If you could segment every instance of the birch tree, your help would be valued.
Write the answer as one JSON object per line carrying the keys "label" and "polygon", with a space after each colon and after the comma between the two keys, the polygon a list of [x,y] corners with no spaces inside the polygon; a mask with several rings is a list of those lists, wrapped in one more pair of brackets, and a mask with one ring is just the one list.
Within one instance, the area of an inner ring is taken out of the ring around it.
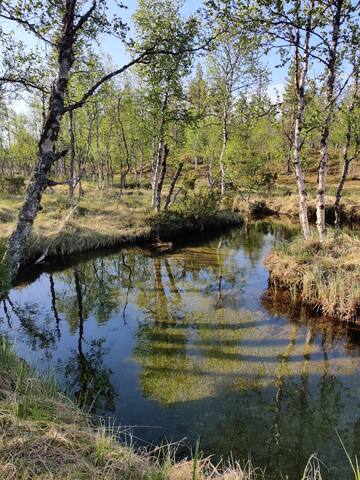
{"label": "birch tree", "polygon": [[[219,163],[221,178],[221,196],[224,196],[226,186],[225,155],[229,139],[231,122],[234,111],[235,102],[238,97],[249,91],[251,86],[254,82],[254,78],[259,74],[259,67],[255,66],[259,63],[259,42],[255,37],[240,35],[238,31],[230,30],[220,37],[217,41],[213,50],[208,58],[210,86],[214,96],[216,113],[219,118],[221,126],[221,148],[219,158]],[[237,153],[241,157],[241,151]]]}
{"label": "birch tree", "polygon": [[325,241],[326,235],[325,197],[326,183],[326,178],[329,160],[328,144],[330,129],[333,120],[337,97],[336,88],[336,81],[341,70],[341,65],[344,58],[345,51],[349,46],[349,37],[353,28],[353,19],[354,15],[358,18],[358,6],[344,0],[332,0],[326,7],[326,16],[330,27],[322,33],[322,43],[320,49],[321,58],[325,66],[325,105],[321,130],[320,153],[320,159],[318,171],[316,203],[316,223],[320,242]]}
{"label": "birch tree", "polygon": [[345,142],[343,148],[342,161],[343,163],[338,186],[336,191],[334,204],[335,210],[335,237],[338,238],[340,231],[340,203],[345,183],[347,179],[352,162],[360,157],[360,56],[356,46],[352,52],[350,65],[352,66],[353,74],[352,73],[353,81],[350,90],[348,103],[343,113],[345,121]]}
{"label": "birch tree", "polygon": [[[8,66],[5,61],[6,68],[1,72],[0,79],[2,84],[16,86],[20,85],[28,89],[40,89],[47,97],[47,111],[42,128],[38,145],[37,164],[29,182],[24,202],[20,210],[17,224],[9,242],[8,253],[11,265],[11,274],[14,278],[23,262],[26,243],[32,231],[33,223],[41,206],[42,195],[49,184],[49,177],[52,166],[67,153],[67,149],[57,151],[56,146],[63,114],[82,107],[86,102],[103,84],[137,64],[144,62],[148,63],[153,55],[168,55],[174,58],[185,53],[181,49],[189,44],[180,42],[176,50],[173,43],[159,45],[161,39],[159,35],[149,40],[141,51],[134,51],[133,58],[126,64],[98,78],[84,94],[70,103],[66,102],[68,82],[71,74],[79,63],[80,58],[79,51],[90,48],[93,41],[99,38],[100,34],[109,33],[121,39],[125,37],[126,27],[119,16],[114,16],[111,20],[107,16],[107,5],[105,0],[94,0],[90,3],[77,0],[50,0],[43,2],[23,2],[19,0],[0,0],[0,17],[12,22],[19,28],[23,28],[28,33],[47,46],[45,60],[53,65],[54,77],[48,88],[42,85],[38,76],[34,80],[25,68],[19,69],[16,64]],[[188,51],[204,48],[198,45],[194,47],[192,43]],[[9,35],[6,45],[9,49],[13,39]],[[31,52],[26,57],[26,62],[31,58]],[[189,24],[190,30],[194,23],[193,19]],[[18,44],[12,43],[14,48]]]}
{"label": "birch tree", "polygon": [[301,151],[303,143],[302,136],[302,131],[304,124],[305,96],[305,90],[309,63],[312,20],[314,13],[314,0],[310,0],[307,8],[305,11],[305,32],[302,39],[302,27],[300,18],[301,12],[301,3],[297,1],[295,7],[295,16],[296,20],[294,32],[290,32],[294,34],[294,47],[295,83],[296,101],[293,146],[293,159],[295,174],[299,195],[299,216],[303,234],[305,239],[310,238],[311,234],[308,215],[307,194],[304,175],[301,163]]}
{"label": "birch tree", "polygon": [[146,98],[153,120],[154,129],[153,136],[152,195],[152,207],[158,212],[161,207],[161,196],[163,183],[167,167],[166,165],[169,149],[166,143],[169,133],[169,126],[172,121],[181,119],[181,109],[179,105],[185,100],[185,94],[183,81],[190,73],[193,57],[192,53],[198,29],[196,18],[192,16],[186,19],[181,16],[182,0],[160,0],[156,2],[149,0],[140,0],[138,8],[134,16],[135,23],[137,30],[137,37],[136,48],[141,50],[147,48],[156,38],[156,42],[160,47],[182,51],[183,53],[176,56],[157,55],[150,64],[141,66],[139,73],[146,86]]}

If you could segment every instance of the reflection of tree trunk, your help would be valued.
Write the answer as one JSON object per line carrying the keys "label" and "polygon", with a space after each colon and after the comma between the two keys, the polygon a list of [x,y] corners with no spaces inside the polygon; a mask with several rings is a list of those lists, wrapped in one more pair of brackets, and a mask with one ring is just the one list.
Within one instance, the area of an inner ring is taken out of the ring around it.
{"label": "reflection of tree trunk", "polygon": [[84,358],[82,347],[83,338],[84,330],[83,307],[83,298],[82,291],[79,274],[78,270],[75,267],[74,272],[74,278],[76,294],[78,307],[79,332],[78,341],[78,352],[80,357]]}
{"label": "reflection of tree trunk", "polygon": [[320,393],[320,405],[322,406],[320,410],[323,418],[322,423],[324,425],[329,422],[328,409],[328,395],[329,375],[330,365],[327,350],[327,340],[326,333],[324,333],[322,339],[322,348],[324,361],[323,362],[323,373],[321,378]]}
{"label": "reflection of tree trunk", "polygon": [[[284,393],[286,374],[286,368],[290,357],[294,350],[296,342],[296,339],[299,327],[295,324],[291,326],[289,343],[284,353],[279,356],[279,369],[276,381],[276,390],[274,404],[274,417],[272,426],[270,432],[271,436],[268,442],[270,450],[271,450],[274,445],[278,451],[280,447],[280,440],[281,436],[279,426],[281,418],[281,405]],[[273,457],[274,451],[270,452]]]}
{"label": "reflection of tree trunk", "polygon": [[126,311],[128,304],[128,299],[130,291],[132,287],[132,271],[131,266],[126,263],[124,254],[122,254],[122,263],[124,267],[128,270],[128,285],[125,300],[122,316],[124,324],[126,324]]}
{"label": "reflection of tree trunk", "polygon": [[169,319],[169,315],[168,311],[167,300],[163,283],[161,268],[161,259],[154,257],[153,260],[153,268],[155,283],[155,290],[158,309],[157,313],[161,315],[156,315],[156,319],[166,321]]}
{"label": "reflection of tree trunk", "polygon": [[313,325],[308,322],[303,353],[303,366],[301,374],[301,382],[299,390],[299,420],[300,422],[298,435],[296,443],[296,451],[298,452],[299,472],[303,464],[304,460],[308,453],[309,452],[304,452],[304,441],[307,418],[309,414],[308,389],[309,383],[309,367],[311,359],[311,355],[313,344]]}
{"label": "reflection of tree trunk", "polygon": [[7,321],[9,328],[13,327],[12,326],[12,322],[6,303],[6,299],[3,300],[3,305],[4,311]]}
{"label": "reflection of tree trunk", "polygon": [[78,337],[78,354],[79,382],[79,387],[78,398],[85,406],[87,389],[86,366],[86,358],[83,352],[84,321],[83,314],[83,296],[79,273],[76,267],[74,270],[74,278],[78,309],[79,330]]}
{"label": "reflection of tree trunk", "polygon": [[171,267],[167,258],[166,257],[164,261],[168,277],[171,290],[176,296],[177,297],[181,299],[181,295],[176,285],[176,282],[174,276],[172,272]]}
{"label": "reflection of tree trunk", "polygon": [[51,308],[54,314],[54,316],[56,323],[56,328],[58,337],[60,340],[61,335],[60,326],[60,320],[57,309],[56,304],[56,299],[55,286],[53,278],[54,277],[50,274],[49,276],[50,284],[51,301],[52,305]]}

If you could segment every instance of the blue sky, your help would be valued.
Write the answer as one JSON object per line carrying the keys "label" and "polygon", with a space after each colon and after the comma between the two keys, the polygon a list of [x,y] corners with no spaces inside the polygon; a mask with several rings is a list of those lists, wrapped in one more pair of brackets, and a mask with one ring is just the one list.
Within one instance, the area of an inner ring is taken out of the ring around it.
{"label": "blue sky", "polygon": [[[287,72],[287,68],[274,68],[280,62],[274,50],[264,60],[271,72],[269,93],[275,100],[277,90],[282,94],[284,82]],[[114,38],[108,36],[103,38],[103,41],[101,47],[103,51],[111,55],[115,64],[120,65],[126,62],[129,58],[129,56],[121,42]],[[109,12],[112,13],[117,13],[121,12],[121,15],[124,20],[130,27],[130,32],[129,36],[131,37],[132,22],[131,17],[135,11],[137,6],[137,0],[122,0],[127,7],[128,8],[119,10],[119,9],[116,5],[116,0],[108,0]],[[184,16],[193,13],[203,5],[203,0],[185,0],[183,10]]]}
{"label": "blue sky", "polygon": [[[287,68],[275,68],[279,61],[274,49],[263,61],[268,67],[271,73],[270,80],[270,84],[268,91],[271,98],[275,101],[278,93],[282,94],[287,70]],[[99,49],[105,54],[110,55],[115,66],[120,66],[129,60],[129,54],[120,40],[110,36],[103,36]],[[128,7],[120,10],[116,4],[118,0],[107,0],[110,15],[114,13],[120,14],[124,21],[130,28],[129,37],[133,36],[133,26],[131,18],[137,7],[137,0],[122,0],[122,3]],[[193,13],[203,5],[203,0],[185,0],[183,10],[184,16]],[[28,47],[33,47],[36,43],[35,38],[19,29],[19,36]],[[18,111],[27,111],[26,103],[22,100],[20,100],[12,106]],[[9,23],[9,28],[14,28],[14,25]]]}

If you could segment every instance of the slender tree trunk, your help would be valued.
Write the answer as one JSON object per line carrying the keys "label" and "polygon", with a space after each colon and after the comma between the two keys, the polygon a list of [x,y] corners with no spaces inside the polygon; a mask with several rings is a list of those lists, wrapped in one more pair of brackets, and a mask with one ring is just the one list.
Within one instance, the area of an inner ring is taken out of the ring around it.
{"label": "slender tree trunk", "polygon": [[[343,188],[347,178],[349,170],[350,165],[353,158],[349,158],[348,154],[349,152],[350,142],[347,137],[344,149],[343,160],[344,160],[342,172],[339,184],[336,192],[334,205],[335,209],[335,238],[338,238],[340,231],[340,205],[342,194]],[[348,133],[347,136],[348,138]]]}
{"label": "slender tree trunk", "polygon": [[[156,148],[156,139],[155,135],[153,135],[152,142],[152,182],[151,180],[152,186],[152,208],[155,208],[156,201],[156,197],[155,197],[157,185],[158,169],[159,160],[158,159],[158,152]],[[160,141],[159,148],[160,149],[161,147],[161,143]]]}
{"label": "slender tree trunk", "polygon": [[70,158],[69,163],[69,170],[70,176],[69,180],[68,199],[68,205],[70,210],[74,210],[74,198],[75,176],[75,140],[73,124],[73,112],[69,110],[68,114],[69,122],[69,127],[70,145],[69,154]]}
{"label": "slender tree trunk", "polygon": [[228,138],[228,121],[227,102],[225,102],[223,107],[222,130],[222,146],[219,161],[220,168],[221,174],[221,196],[222,198],[225,194],[226,185],[225,184],[225,175],[224,156],[227,144]]}
{"label": "slender tree trunk", "polygon": [[212,168],[214,159],[214,155],[211,155],[210,157],[208,169],[208,173],[207,177],[208,181],[208,184],[210,188],[213,188],[215,182],[212,173]]}
{"label": "slender tree trunk", "polygon": [[355,102],[358,103],[359,101],[359,73],[357,70],[357,64],[354,69],[355,73],[354,91],[353,96],[348,108],[348,114],[346,134],[346,139],[344,148],[343,153],[343,166],[339,184],[336,193],[334,206],[335,208],[335,238],[338,238],[340,231],[340,205],[342,193],[349,171],[351,163],[354,159],[358,153],[358,142],[356,142],[356,146],[355,155],[350,157],[349,154],[352,138],[352,123],[351,114],[355,107]]}
{"label": "slender tree trunk", "polygon": [[[169,97],[169,93],[166,92],[164,100],[162,104],[161,113],[161,118],[159,132],[159,147],[156,153],[156,143],[154,143],[155,136],[153,136],[153,156],[152,171],[153,175],[152,180],[152,207],[158,211],[157,203],[158,203],[157,196],[158,198],[158,185],[160,180],[161,172],[161,164],[163,159],[163,155],[165,146],[164,140],[165,136],[166,120],[166,115]],[[165,159],[165,169],[166,167],[166,157]]]}
{"label": "slender tree trunk", "polygon": [[339,37],[343,0],[337,0],[336,5],[336,12],[334,15],[332,27],[332,38],[329,53],[326,87],[326,105],[325,118],[321,133],[320,150],[320,161],[318,171],[317,193],[316,200],[316,211],[318,235],[321,242],[326,239],[325,197],[326,179],[328,164],[328,141],[331,122],[333,117],[334,101],[333,97],[336,74],[337,50]]}
{"label": "slender tree trunk", "polygon": [[291,163],[292,155],[293,146],[291,142],[289,145],[286,162],[286,174],[289,175],[292,173]]}
{"label": "slender tree trunk", "polygon": [[142,186],[142,182],[144,166],[144,150],[142,146],[141,151],[140,164],[139,179],[139,183],[140,187]]}
{"label": "slender tree trunk", "polygon": [[168,145],[164,144],[160,152],[159,172],[159,179],[157,183],[156,194],[156,200],[155,207],[157,212],[159,212],[161,208],[161,197],[163,184],[166,172],[167,163],[167,159],[169,151],[167,146]]}
{"label": "slender tree trunk", "polygon": [[309,5],[308,14],[306,22],[306,31],[304,43],[303,56],[300,53],[300,26],[296,32],[295,55],[296,87],[296,94],[297,100],[295,116],[294,129],[293,161],[299,196],[299,217],[303,235],[305,239],[309,239],[311,234],[308,216],[307,193],[305,183],[304,175],[302,170],[301,161],[302,137],[301,133],[303,126],[303,122],[305,102],[305,87],[307,76],[309,57],[309,47],[314,0],[310,0]]}
{"label": "slender tree trunk", "polygon": [[172,202],[172,197],[176,183],[181,173],[184,164],[181,162],[176,170],[170,185],[168,193],[166,197],[164,208],[164,211],[168,209]]}
{"label": "slender tree trunk", "polygon": [[30,180],[24,202],[20,210],[17,223],[14,231],[10,238],[8,252],[11,264],[11,274],[13,279],[18,272],[22,262],[26,243],[31,233],[34,220],[40,208],[43,193],[47,186],[49,173],[53,164],[60,157],[55,152],[55,144],[58,136],[64,105],[64,99],[69,77],[69,72],[73,62],[74,22],[75,0],[67,0],[64,16],[62,22],[62,28],[57,48],[58,54],[57,75],[51,88],[47,116],[43,126],[38,146],[38,162]]}
{"label": "slender tree trunk", "polygon": [[118,102],[117,108],[119,124],[120,126],[120,131],[121,137],[125,150],[126,154],[125,163],[125,167],[123,167],[123,163],[121,161],[120,182],[120,187],[121,191],[125,188],[126,184],[126,177],[130,170],[130,152],[125,131],[124,125],[121,116],[121,97]]}

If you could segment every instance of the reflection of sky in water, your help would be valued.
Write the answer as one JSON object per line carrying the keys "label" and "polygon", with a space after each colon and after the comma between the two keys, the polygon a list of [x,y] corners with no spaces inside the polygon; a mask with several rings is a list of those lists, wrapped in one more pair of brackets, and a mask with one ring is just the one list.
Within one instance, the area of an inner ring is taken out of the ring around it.
{"label": "reflection of sky in water", "polygon": [[[119,424],[136,426],[133,434],[144,441],[179,440],[185,438],[191,446],[199,435],[204,453],[247,459],[250,451],[255,465],[267,466],[267,472],[282,472],[299,479],[309,454],[317,452],[330,470],[324,477],[334,479],[348,474],[348,467],[335,433],[336,427],[352,453],[358,452],[360,443],[359,398],[359,347],[354,334],[318,324],[316,319],[302,318],[301,311],[290,320],[265,301],[263,295],[267,285],[267,273],[261,262],[275,239],[281,239],[287,232],[259,224],[246,229],[238,229],[211,241],[181,248],[169,254],[153,257],[139,250],[131,249],[107,256],[97,256],[52,274],[43,273],[30,284],[13,289],[9,298],[1,308],[1,331],[14,339],[19,354],[34,363],[40,371],[56,370],[62,385],[99,413],[114,415]],[[277,310],[288,311],[283,301]]]}

